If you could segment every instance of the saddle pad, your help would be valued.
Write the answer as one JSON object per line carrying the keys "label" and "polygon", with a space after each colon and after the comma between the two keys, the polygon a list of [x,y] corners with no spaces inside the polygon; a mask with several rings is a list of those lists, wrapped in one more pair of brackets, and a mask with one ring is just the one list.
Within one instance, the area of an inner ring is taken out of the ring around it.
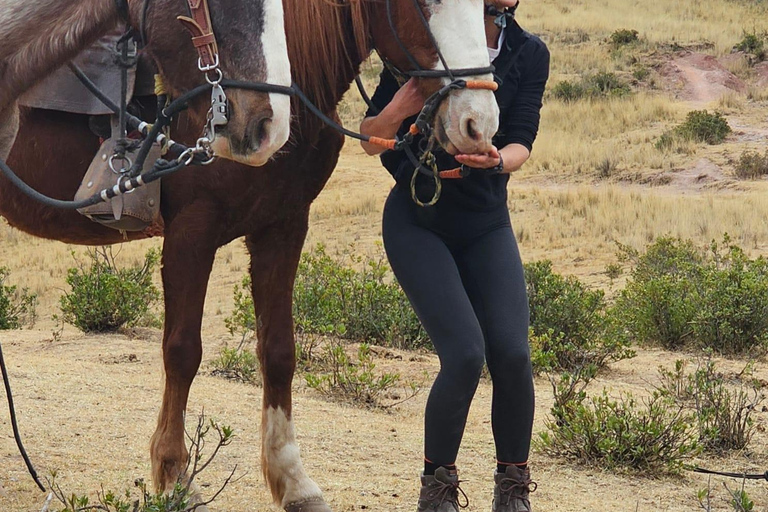
{"label": "saddle pad", "polygon": [[[87,89],[80,82],[67,66],[63,66],[20,98],[19,102],[22,106],[91,115],[111,114],[112,112],[105,106]],[[73,60],[83,71],[114,103],[119,105],[121,88],[120,69],[114,62],[117,42],[122,33],[115,31],[102,38],[95,44],[81,53]],[[136,77],[134,69],[129,69],[128,86],[129,98],[132,97]]]}

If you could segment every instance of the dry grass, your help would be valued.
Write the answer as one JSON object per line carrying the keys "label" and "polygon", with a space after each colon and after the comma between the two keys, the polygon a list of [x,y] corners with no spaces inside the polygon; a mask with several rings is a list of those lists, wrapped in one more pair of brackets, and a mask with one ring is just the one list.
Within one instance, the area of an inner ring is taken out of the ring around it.
{"label": "dry grass", "polygon": [[569,176],[581,174],[594,177],[599,165],[607,159],[614,160],[620,169],[625,170],[669,168],[679,163],[679,158],[671,158],[657,150],[654,145],[659,136],[671,125],[684,118],[686,109],[683,105],[675,103],[663,96],[641,93],[630,96],[565,103],[551,98],[547,101],[542,112],[541,130],[535,146],[533,155],[525,170],[557,176]]}

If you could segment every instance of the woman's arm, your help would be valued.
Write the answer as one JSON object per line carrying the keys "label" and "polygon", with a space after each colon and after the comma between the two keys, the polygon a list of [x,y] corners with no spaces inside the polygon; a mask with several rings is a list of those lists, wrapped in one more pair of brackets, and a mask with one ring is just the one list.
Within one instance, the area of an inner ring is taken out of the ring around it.
{"label": "woman's arm", "polygon": [[[365,118],[361,123],[360,134],[389,139],[394,138],[399,128],[405,120],[419,113],[424,106],[424,99],[417,86],[415,79],[410,79],[405,85],[398,90],[378,115]],[[385,149],[380,146],[361,141],[361,145],[367,154],[374,155],[382,153]]]}

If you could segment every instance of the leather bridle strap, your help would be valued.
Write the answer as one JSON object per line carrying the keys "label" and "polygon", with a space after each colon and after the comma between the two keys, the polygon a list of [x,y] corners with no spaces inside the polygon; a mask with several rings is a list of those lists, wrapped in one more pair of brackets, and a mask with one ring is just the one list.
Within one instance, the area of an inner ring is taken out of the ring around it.
{"label": "leather bridle strap", "polygon": [[208,71],[218,68],[219,64],[219,57],[217,44],[211,20],[210,12],[207,0],[186,0],[190,10],[191,17],[181,16],[177,18],[192,35],[192,41],[199,54],[199,68],[203,71]]}

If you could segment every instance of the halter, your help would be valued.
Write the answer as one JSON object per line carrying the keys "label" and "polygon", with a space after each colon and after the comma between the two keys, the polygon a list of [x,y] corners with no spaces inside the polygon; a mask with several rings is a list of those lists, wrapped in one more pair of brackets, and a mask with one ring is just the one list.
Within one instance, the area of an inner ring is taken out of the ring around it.
{"label": "halter", "polygon": [[[402,139],[389,140],[372,137],[369,142],[389,149],[402,150],[414,166],[414,170],[411,180],[411,198],[420,206],[432,206],[439,200],[442,189],[441,177],[433,153],[435,142],[432,123],[436,112],[442,102],[454,91],[464,89],[497,91],[498,85],[495,81],[479,80],[464,80],[463,77],[491,74],[496,70],[493,65],[485,67],[453,69],[449,67],[446,60],[423,12],[418,0],[411,0],[414,6],[444,69],[429,70],[423,69],[401,39],[394,21],[392,11],[392,0],[386,0],[386,6],[388,23],[396,42],[414,69],[403,72],[387,59],[381,58],[384,64],[394,76],[399,78],[440,79],[446,78],[450,81],[427,99],[415,122]],[[416,177],[420,172],[433,178],[435,185],[435,192],[429,201],[423,202],[418,198],[415,187]],[[417,158],[409,146],[417,135],[423,135],[426,142],[420,149],[422,154]],[[358,88],[362,86],[361,82],[357,80]],[[368,95],[363,93],[364,99]]]}

